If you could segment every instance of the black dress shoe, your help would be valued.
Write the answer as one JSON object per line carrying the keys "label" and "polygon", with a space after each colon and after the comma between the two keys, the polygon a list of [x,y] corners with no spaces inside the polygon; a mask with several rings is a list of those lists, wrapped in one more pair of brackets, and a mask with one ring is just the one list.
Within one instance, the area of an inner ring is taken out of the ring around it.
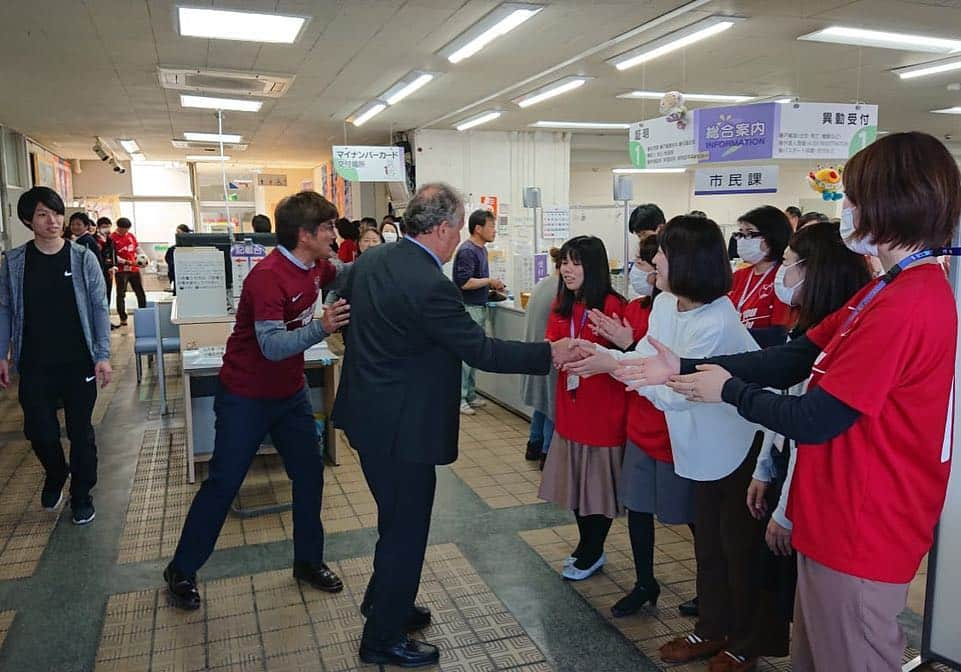
{"label": "black dress shoe", "polygon": [[699,617],[699,599],[696,595],[692,600],[680,604],[678,608],[681,615],[691,617]]}
{"label": "black dress shoe", "polygon": [[525,458],[528,461],[538,461],[540,458],[542,450],[542,443],[528,442],[526,447]]}
{"label": "black dress shoe", "polygon": [[317,565],[312,565],[305,562],[295,561],[293,567],[293,575],[295,579],[308,582],[313,587],[326,592],[337,593],[343,590],[343,584],[339,577],[324,563]]}
{"label": "black dress shoe", "polygon": [[439,658],[439,650],[436,646],[416,640],[406,638],[400,642],[388,648],[374,648],[361,644],[359,655],[362,661],[369,664],[388,665],[393,665],[405,668],[413,668],[438,664]]}
{"label": "black dress shoe", "polygon": [[[429,609],[415,604],[404,626],[405,632],[410,633],[422,630],[426,628],[430,625],[432,617],[431,613]],[[362,614],[365,618],[369,618],[371,606],[370,602],[363,602],[360,609]]]}
{"label": "black dress shoe", "polygon": [[656,582],[649,586],[644,586],[636,585],[632,592],[626,595],[611,607],[611,613],[616,618],[625,617],[636,613],[648,602],[655,608],[661,591],[659,586]]}
{"label": "black dress shoe", "polygon": [[163,574],[172,603],[176,608],[184,610],[197,610],[201,605],[201,598],[196,586],[196,575],[183,575],[176,571],[169,563]]}

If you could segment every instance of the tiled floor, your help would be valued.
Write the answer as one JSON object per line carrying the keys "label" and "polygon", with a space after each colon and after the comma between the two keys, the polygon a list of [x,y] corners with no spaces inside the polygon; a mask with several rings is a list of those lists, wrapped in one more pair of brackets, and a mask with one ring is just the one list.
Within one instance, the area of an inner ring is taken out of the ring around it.
{"label": "tiled floor", "polygon": [[[120,546],[119,563],[128,563],[169,558],[175,549],[189,506],[207,471],[206,463],[199,463],[196,484],[186,483],[184,433],[182,429],[149,429],[145,432]],[[328,534],[376,526],[376,506],[364,480],[356,454],[345,445],[338,454],[342,462],[339,466],[326,469],[323,509],[323,523]],[[237,504],[243,509],[291,502],[290,483],[279,455],[263,455],[256,458],[240,492]],[[292,539],[293,527],[291,511],[246,518],[229,515],[217,544],[218,549]]]}
{"label": "tiled floor", "polygon": [[15,616],[15,611],[2,611],[0,614],[0,645],[1,647]]}
{"label": "tiled floor", "polygon": [[477,410],[476,416],[461,416],[461,436],[459,444],[459,458],[452,466],[455,473],[491,508],[501,508],[542,503],[537,494],[541,479],[538,463],[526,461],[524,455],[530,425],[526,421],[498,406],[489,403],[486,407]]}
{"label": "tiled floor", "polygon": [[[345,591],[333,596],[297,584],[286,569],[210,582],[199,586],[205,599],[201,610],[183,613],[168,605],[163,589],[110,596],[106,609],[106,617],[97,657],[96,672],[140,672],[144,670],[319,670],[334,672],[377,668],[360,663],[356,650],[363,623],[358,607],[371,571],[370,556],[331,564],[345,582]],[[510,669],[520,671],[549,670],[541,652],[453,544],[429,547],[419,600],[433,611],[433,623],[422,635],[443,648],[440,670],[481,672]]]}
{"label": "tiled floor", "polygon": [[16,440],[6,442],[0,451],[0,580],[32,576],[60,515],[63,505],[53,512],[43,511],[39,505],[39,498],[44,479],[44,472],[26,441]]}

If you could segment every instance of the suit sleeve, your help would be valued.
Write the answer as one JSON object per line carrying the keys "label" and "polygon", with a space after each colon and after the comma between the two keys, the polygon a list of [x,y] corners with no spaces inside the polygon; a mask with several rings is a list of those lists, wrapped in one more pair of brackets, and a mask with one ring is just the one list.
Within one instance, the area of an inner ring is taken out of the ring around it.
{"label": "suit sleeve", "polygon": [[474,322],[465,309],[460,293],[454,284],[445,278],[435,284],[428,295],[424,297],[421,308],[421,319],[424,330],[428,337],[472,367],[495,373],[521,373],[539,375],[546,375],[551,369],[551,346],[545,342],[527,343],[495,339],[487,337],[482,327]]}

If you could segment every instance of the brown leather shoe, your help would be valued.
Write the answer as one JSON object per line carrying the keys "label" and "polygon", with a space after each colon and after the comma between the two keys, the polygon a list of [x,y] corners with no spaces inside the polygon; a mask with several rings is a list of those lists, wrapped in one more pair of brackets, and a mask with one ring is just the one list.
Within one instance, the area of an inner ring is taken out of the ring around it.
{"label": "brown leather shoe", "polygon": [[683,663],[699,659],[710,658],[723,650],[726,644],[726,640],[706,640],[695,643],[690,642],[686,636],[668,642],[660,647],[659,652],[662,661],[670,663]]}
{"label": "brown leather shoe", "polygon": [[758,658],[749,658],[742,662],[735,657],[729,651],[723,650],[709,660],[709,672],[755,672],[757,667]]}

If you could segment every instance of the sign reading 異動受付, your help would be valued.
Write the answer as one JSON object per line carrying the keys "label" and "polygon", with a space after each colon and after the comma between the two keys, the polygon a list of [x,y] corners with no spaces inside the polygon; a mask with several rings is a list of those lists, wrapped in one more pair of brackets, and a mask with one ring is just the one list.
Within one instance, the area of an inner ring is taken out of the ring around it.
{"label": "sign reading \u7570\u52d5\u53d7\u4ed8", "polygon": [[334,166],[337,174],[348,181],[369,182],[394,182],[406,180],[403,149],[395,146],[333,146],[332,150]]}
{"label": "sign reading \u7570\u52d5\u53d7\u4ed8", "polygon": [[695,195],[701,196],[716,195],[741,194],[775,193],[777,190],[779,170],[777,165],[764,165],[760,166],[745,166],[698,168],[695,172]]}
{"label": "sign reading \u7570\u52d5\u53d7\u4ed8", "polygon": [[775,147],[774,158],[823,159],[847,159],[874,142],[877,136],[878,106],[862,104],[799,103],[779,105],[779,127]]}

